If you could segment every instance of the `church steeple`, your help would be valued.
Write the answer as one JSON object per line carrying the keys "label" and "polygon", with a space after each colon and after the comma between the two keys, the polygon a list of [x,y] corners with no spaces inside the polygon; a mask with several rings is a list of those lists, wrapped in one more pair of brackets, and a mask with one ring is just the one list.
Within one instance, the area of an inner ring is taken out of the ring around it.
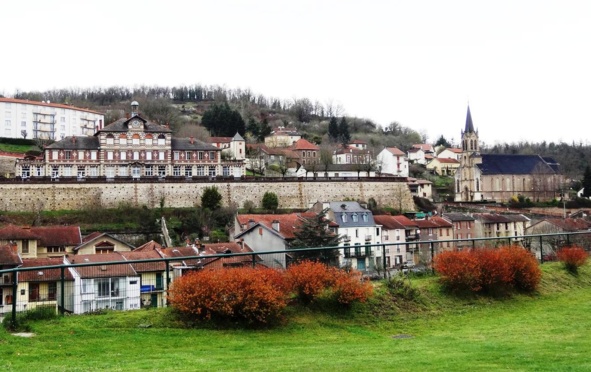
{"label": "church steeple", "polygon": [[466,123],[464,132],[467,133],[473,133],[475,132],[471,115],[470,108],[468,105],[467,112]]}

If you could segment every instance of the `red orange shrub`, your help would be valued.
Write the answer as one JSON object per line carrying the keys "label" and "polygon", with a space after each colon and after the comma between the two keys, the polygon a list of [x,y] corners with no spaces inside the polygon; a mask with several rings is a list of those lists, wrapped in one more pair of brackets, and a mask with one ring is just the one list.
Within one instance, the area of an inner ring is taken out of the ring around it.
{"label": "red orange shrub", "polygon": [[303,304],[307,304],[318,298],[325,290],[333,285],[334,281],[334,275],[331,275],[328,266],[322,263],[314,261],[303,261],[289,266],[285,274],[287,286]]}
{"label": "red orange shrub", "polygon": [[562,262],[569,271],[573,272],[577,272],[578,268],[584,264],[587,260],[589,255],[583,248],[576,246],[566,247],[561,249],[557,252],[557,256],[558,260]]}
{"label": "red orange shrub", "polygon": [[335,277],[334,285],[332,289],[333,295],[337,302],[343,305],[349,306],[354,302],[364,302],[373,294],[373,287],[371,283],[367,281],[363,281],[361,277],[361,273],[355,270],[348,272],[341,270],[335,269],[332,270]]}
{"label": "red orange shrub", "polygon": [[230,269],[206,270],[190,273],[174,281],[169,291],[168,299],[174,308],[185,314],[192,316],[198,319],[221,319],[243,321],[250,324],[261,323],[266,323],[277,318],[286,305],[286,295],[282,281],[273,269],[235,268]]}
{"label": "red orange shrub", "polygon": [[541,279],[541,271],[534,256],[520,247],[504,247],[496,249],[490,249],[470,250],[458,252],[444,252],[435,257],[434,268],[441,277],[442,283],[451,290],[458,291],[468,290],[475,292],[492,292],[507,291],[513,289],[531,291],[536,289]]}

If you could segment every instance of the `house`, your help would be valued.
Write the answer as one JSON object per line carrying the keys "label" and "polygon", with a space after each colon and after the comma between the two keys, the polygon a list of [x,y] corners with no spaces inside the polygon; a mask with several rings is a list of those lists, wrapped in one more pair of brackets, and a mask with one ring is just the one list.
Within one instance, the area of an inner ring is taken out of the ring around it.
{"label": "house", "polygon": [[82,243],[73,249],[73,253],[82,255],[91,254],[100,254],[118,252],[128,252],[134,250],[133,246],[118,239],[107,233],[95,232],[83,238]]}
{"label": "house", "polygon": [[525,233],[531,222],[529,218],[521,214],[507,214],[483,213],[476,213],[472,215],[475,219],[475,235],[479,237],[490,237],[509,238],[504,241],[497,241],[489,242],[486,244],[511,244],[521,242]]}
{"label": "house", "polygon": [[[63,265],[63,258],[36,258],[24,259],[21,268],[35,268],[35,270],[19,272],[18,278],[17,299],[17,311],[23,310],[31,310],[38,306],[50,306],[55,307],[56,313],[61,304],[61,300],[60,296],[61,290],[60,285],[62,278],[61,273],[61,269],[42,268],[42,267]],[[74,279],[69,270],[64,270],[64,288],[71,288],[74,284]]]}
{"label": "house", "polygon": [[61,257],[65,254],[72,253],[75,247],[81,244],[81,234],[79,226],[45,226],[43,227],[31,227],[31,232],[38,236],[37,249],[36,257],[40,258],[47,257]]}
{"label": "house", "polygon": [[527,235],[550,234],[572,232],[581,232],[588,231],[590,234],[569,236],[568,240],[564,237],[559,236],[545,237],[541,240],[535,237],[529,238],[526,245],[536,256],[539,260],[542,256],[546,257],[555,254],[559,248],[570,244],[580,246],[587,250],[591,247],[591,225],[591,221],[580,218],[545,218],[537,221],[532,221],[531,225],[526,228],[525,233]]}
{"label": "house", "polygon": [[222,157],[223,158],[231,159],[240,161],[244,161],[246,158],[246,142],[244,138],[237,132],[233,137],[210,137],[209,143],[218,148],[221,149]]}
{"label": "house", "polygon": [[[149,262],[132,262],[139,260],[160,260],[165,257],[160,250],[154,249],[146,249],[137,251],[124,251],[119,253],[128,261],[132,261],[130,263],[135,272],[140,275],[140,295],[142,307],[166,307],[166,296],[165,294],[168,289],[169,284],[166,279],[166,267],[167,265],[165,261]],[[171,277],[167,278],[171,281]]]}
{"label": "house", "polygon": [[[64,255],[64,264],[105,263],[105,265],[71,267],[69,269],[75,284],[66,288],[64,310],[77,314],[86,313],[103,309],[126,310],[139,309],[141,305],[140,296],[140,276],[129,263],[119,263],[126,259],[118,252],[104,254],[74,255]],[[116,262],[119,264],[107,264]]]}
{"label": "house", "polygon": [[[449,221],[453,226],[453,239],[468,239],[480,237],[481,236],[475,236],[475,218],[467,214],[461,213],[443,213],[441,217]],[[473,244],[469,241],[455,242],[456,249],[461,250],[467,248],[471,248]]]}
{"label": "house", "polygon": [[376,168],[378,173],[385,176],[391,176],[408,177],[409,173],[409,168],[408,159],[405,153],[395,147],[389,147],[383,149],[377,156]]}
{"label": "house", "polygon": [[429,170],[439,175],[444,176],[451,176],[455,175],[456,171],[460,166],[460,161],[450,158],[441,158],[437,157],[428,162],[426,166],[427,170]]}
{"label": "house", "polygon": [[419,149],[423,151],[426,154],[431,154],[431,155],[435,153],[435,151],[434,147],[430,144],[414,144],[410,147],[414,149]]}
{"label": "house", "polygon": [[[12,306],[7,306],[13,304],[13,287],[16,276],[14,273],[3,273],[0,279],[0,317],[11,311]],[[0,243],[0,270],[15,268],[21,266],[23,262],[18,252],[18,248],[16,245],[8,243]]]}
{"label": "house", "polygon": [[417,252],[419,256],[419,262],[429,263],[435,255],[445,250],[449,250],[453,248],[453,242],[429,243],[433,241],[444,240],[453,240],[452,224],[440,217],[434,216],[427,216],[423,219],[414,219],[413,221],[418,228],[416,231],[418,238],[421,242],[419,251]]}
{"label": "house", "polygon": [[8,225],[0,229],[0,246],[7,246],[14,247],[15,253],[21,257],[26,258],[37,258],[37,246],[40,239],[38,235],[31,231],[31,229],[27,227],[22,228],[14,225]]}
{"label": "house", "polygon": [[294,130],[287,129],[284,127],[278,127],[272,131],[270,135],[264,138],[264,144],[270,148],[279,147],[288,147],[293,145],[294,143],[302,138],[301,135]]}
{"label": "house", "polygon": [[433,195],[432,192],[432,182],[424,179],[408,178],[407,184],[408,184],[411,194],[411,195],[432,200]]}
{"label": "house", "polygon": [[367,142],[362,140],[353,140],[347,144],[347,147],[362,150],[366,150],[367,148]]}
{"label": "house", "polygon": [[73,136],[67,137],[46,147],[42,158],[31,158],[17,159],[15,175],[24,179],[31,177],[50,177],[56,181],[63,177],[70,177],[82,181],[87,178],[102,177],[109,179],[123,177],[137,179],[144,178],[183,177],[188,178],[226,176],[241,177],[244,173],[244,161],[236,158],[222,159],[221,149],[192,137],[186,138],[173,138],[171,128],[144,119],[138,112],[139,104],[133,101],[131,114],[112,123],[99,130],[92,137],[81,137]]}
{"label": "house", "polygon": [[419,245],[415,242],[420,240],[420,234],[421,232],[419,227],[415,220],[413,220],[403,215],[395,215],[395,216],[390,217],[399,224],[404,227],[404,235],[405,233],[404,241],[406,242],[405,247],[406,251],[406,255],[404,264],[413,265],[419,263]]}
{"label": "house", "polygon": [[388,215],[374,215],[374,219],[377,224],[382,226],[382,244],[393,244],[391,245],[386,245],[386,258],[387,262],[386,267],[398,267],[404,264],[413,258],[407,256],[407,244],[394,244],[397,243],[406,243],[406,226],[399,222],[396,216]]}
{"label": "house", "polygon": [[90,136],[103,127],[104,114],[96,111],[64,104],[58,104],[47,101],[33,101],[0,97],[0,122],[4,124],[2,133],[2,137],[11,138],[23,138],[59,140],[69,136]]}
{"label": "house", "polygon": [[559,197],[561,187],[565,180],[559,169],[559,165],[554,159],[537,155],[487,154],[481,154],[480,149],[478,132],[474,128],[469,106],[468,108],[465,128],[462,134],[462,153],[459,167],[455,174],[455,202],[495,201],[500,202],[507,202],[514,196],[521,195],[534,201],[548,201]]}
{"label": "house", "polygon": [[318,146],[310,142],[305,139],[299,139],[288,149],[292,150],[296,154],[297,158],[296,160],[305,167],[307,165],[316,164],[320,164],[320,150]]}
{"label": "house", "polygon": [[341,202],[316,202],[310,211],[317,213],[325,209],[327,209],[326,218],[330,221],[336,224],[336,234],[343,237],[338,246],[342,247],[338,263],[342,266],[347,266],[355,268],[361,271],[375,270],[377,262],[383,262],[382,247],[372,246],[378,244],[382,241],[381,230],[382,226],[376,223],[371,211],[361,206],[358,202],[343,201]]}
{"label": "house", "polygon": [[412,148],[407,151],[407,158],[409,162],[409,163],[416,164],[422,164],[422,165],[426,164],[426,155],[424,151],[420,148]]}
{"label": "house", "polygon": [[340,146],[335,150],[333,151],[332,160],[333,164],[374,164],[372,157],[371,151],[363,147],[359,147],[348,145],[345,147]]}
{"label": "house", "polygon": [[457,148],[454,147],[450,148],[446,148],[437,154],[437,158],[441,158],[439,159],[445,158],[450,159],[454,159],[458,161],[461,159],[462,152],[462,148]]}
{"label": "house", "polygon": [[[290,244],[295,238],[295,233],[299,228],[303,222],[303,218],[309,218],[314,217],[315,213],[291,213],[289,214],[237,214],[234,223],[234,239],[242,242],[255,252],[286,251],[290,250]],[[261,257],[263,265],[270,267],[285,268],[287,263],[288,258],[286,254],[274,254],[272,255],[262,254]]]}

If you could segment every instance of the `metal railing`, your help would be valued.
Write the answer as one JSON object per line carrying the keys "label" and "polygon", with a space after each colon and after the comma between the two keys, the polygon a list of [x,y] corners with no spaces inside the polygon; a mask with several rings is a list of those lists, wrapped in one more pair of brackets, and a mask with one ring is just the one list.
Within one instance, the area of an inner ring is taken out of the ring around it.
{"label": "metal railing", "polygon": [[[457,249],[464,243],[463,249],[512,245],[519,245],[529,250],[543,263],[561,246],[576,244],[587,250],[591,249],[591,231],[579,232],[538,234],[530,235],[463,239],[429,240],[388,243],[366,244],[358,246],[340,246],[252,252],[123,261],[64,264],[50,266],[20,267],[0,270],[0,318],[10,317],[10,321],[15,322],[17,313],[43,306],[52,306],[56,312],[81,314],[104,309],[129,310],[147,307],[165,307],[167,303],[166,295],[170,284],[186,271],[240,266],[285,268],[303,256],[323,256],[328,264],[351,268],[352,260],[356,260],[357,266],[362,272],[386,277],[392,270],[400,270],[410,263],[427,270],[439,252]],[[407,255],[400,263],[390,259],[403,253]]]}

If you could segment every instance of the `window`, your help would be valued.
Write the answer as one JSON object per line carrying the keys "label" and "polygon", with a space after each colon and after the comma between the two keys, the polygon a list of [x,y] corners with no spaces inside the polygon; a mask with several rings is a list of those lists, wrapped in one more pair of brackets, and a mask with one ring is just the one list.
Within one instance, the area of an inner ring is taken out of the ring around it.
{"label": "window", "polygon": [[158,166],[158,176],[161,177],[165,177],[166,175],[166,170],[165,166]]}
{"label": "window", "polygon": [[215,160],[215,152],[211,151],[210,153],[209,151],[209,160]]}
{"label": "window", "polygon": [[145,145],[150,146],[153,144],[153,141],[151,136],[146,136],[145,141]]}
{"label": "window", "polygon": [[57,288],[57,283],[55,282],[51,282],[47,284],[48,288],[48,295],[47,299],[51,301],[52,301],[56,300]]}
{"label": "window", "polygon": [[120,160],[126,160],[127,156],[127,152],[125,151],[121,151],[120,154]]}
{"label": "window", "polygon": [[188,177],[192,177],[192,166],[185,166],[185,176]]}
{"label": "window", "polygon": [[26,178],[30,177],[30,166],[26,165],[25,164],[22,168],[21,173],[22,178]]}
{"label": "window", "polygon": [[138,151],[133,151],[133,160],[139,160],[140,158],[140,152]]}
{"label": "window", "polygon": [[72,167],[70,166],[64,166],[63,171],[63,175],[66,177],[71,177],[72,175]]}
{"label": "window", "polygon": [[306,156],[306,152],[304,151],[302,151],[302,157],[305,158]]}
{"label": "window", "polygon": [[201,152],[198,152],[198,160],[203,160],[203,152],[199,151]]}
{"label": "window", "polygon": [[84,178],[85,176],[85,168],[83,167],[78,167],[77,172],[77,177],[80,178]]}
{"label": "window", "polygon": [[362,216],[363,222],[368,222],[368,216],[365,212]]}
{"label": "window", "polygon": [[133,166],[132,169],[132,177],[135,178],[140,178],[140,167],[138,166]]}
{"label": "window", "polygon": [[160,135],[159,134],[157,142],[158,140],[158,143],[156,144],[161,145],[165,145],[165,137],[164,135]]}
{"label": "window", "polygon": [[380,236],[380,229],[378,228],[376,228],[376,236]]}
{"label": "window", "polygon": [[230,167],[228,166],[223,166],[223,176],[230,176]]}
{"label": "window", "polygon": [[69,160],[71,159],[71,152],[70,150],[66,150],[64,153],[64,159]]}
{"label": "window", "polygon": [[344,257],[346,258],[350,258],[351,256],[351,249],[349,243],[345,243],[344,246]]}
{"label": "window", "polygon": [[192,152],[188,151],[186,151],[185,154],[185,158],[186,160],[190,160],[192,156],[191,157]]}
{"label": "window", "polygon": [[202,165],[198,166],[197,167],[197,176],[204,176],[205,174],[204,170],[204,166],[200,166]]}
{"label": "window", "polygon": [[107,151],[107,160],[113,160],[113,151]]}
{"label": "window", "polygon": [[59,176],[59,168],[57,166],[53,166],[55,167],[52,167],[51,177],[54,178],[58,178]]}
{"label": "window", "polygon": [[176,165],[173,168],[173,176],[180,176],[180,166]]}
{"label": "window", "polygon": [[89,167],[89,176],[92,177],[98,177],[98,167],[94,166],[90,166],[92,167]]}
{"label": "window", "polygon": [[40,300],[39,287],[39,283],[29,283],[29,301],[31,302],[35,302]]}
{"label": "window", "polygon": [[85,158],[85,152],[83,151],[78,151],[78,159],[80,160],[84,160]]}
{"label": "window", "polygon": [[59,158],[58,152],[57,150],[53,150],[52,153],[52,157],[51,155],[52,160],[58,160]]}
{"label": "window", "polygon": [[152,160],[152,151],[146,151],[146,160]]}
{"label": "window", "polygon": [[125,137],[120,137],[119,140],[119,144],[122,145],[127,145],[127,138]]}
{"label": "window", "polygon": [[29,252],[29,240],[22,240],[22,247],[21,252],[24,254],[28,254]]}
{"label": "window", "polygon": [[140,143],[140,138],[138,134],[134,134],[132,140],[132,145],[139,145]]}
{"label": "window", "polygon": [[359,230],[357,229],[355,229],[355,237],[358,238],[359,236]]}
{"label": "window", "polygon": [[149,166],[145,168],[145,176],[153,176],[153,170],[151,166]]}
{"label": "window", "polygon": [[180,161],[180,153],[178,151],[174,151],[176,152],[173,152],[173,159],[178,161],[179,159]]}
{"label": "window", "polygon": [[127,166],[120,166],[119,169],[119,176],[125,177],[128,176],[128,170]]}
{"label": "window", "polygon": [[352,218],[352,222],[358,222],[358,215],[355,213],[353,213],[351,217],[352,217],[351,220]]}
{"label": "window", "polygon": [[342,213],[341,218],[342,222],[347,222],[347,217],[346,213]]}
{"label": "window", "polygon": [[159,157],[158,155],[158,160],[165,160],[165,152],[163,151],[159,151],[158,153]]}
{"label": "window", "polygon": [[214,166],[209,166],[209,176],[213,177],[216,176],[216,167]]}
{"label": "window", "polygon": [[97,160],[97,151],[94,151],[94,150],[90,152],[90,156],[91,160]]}

